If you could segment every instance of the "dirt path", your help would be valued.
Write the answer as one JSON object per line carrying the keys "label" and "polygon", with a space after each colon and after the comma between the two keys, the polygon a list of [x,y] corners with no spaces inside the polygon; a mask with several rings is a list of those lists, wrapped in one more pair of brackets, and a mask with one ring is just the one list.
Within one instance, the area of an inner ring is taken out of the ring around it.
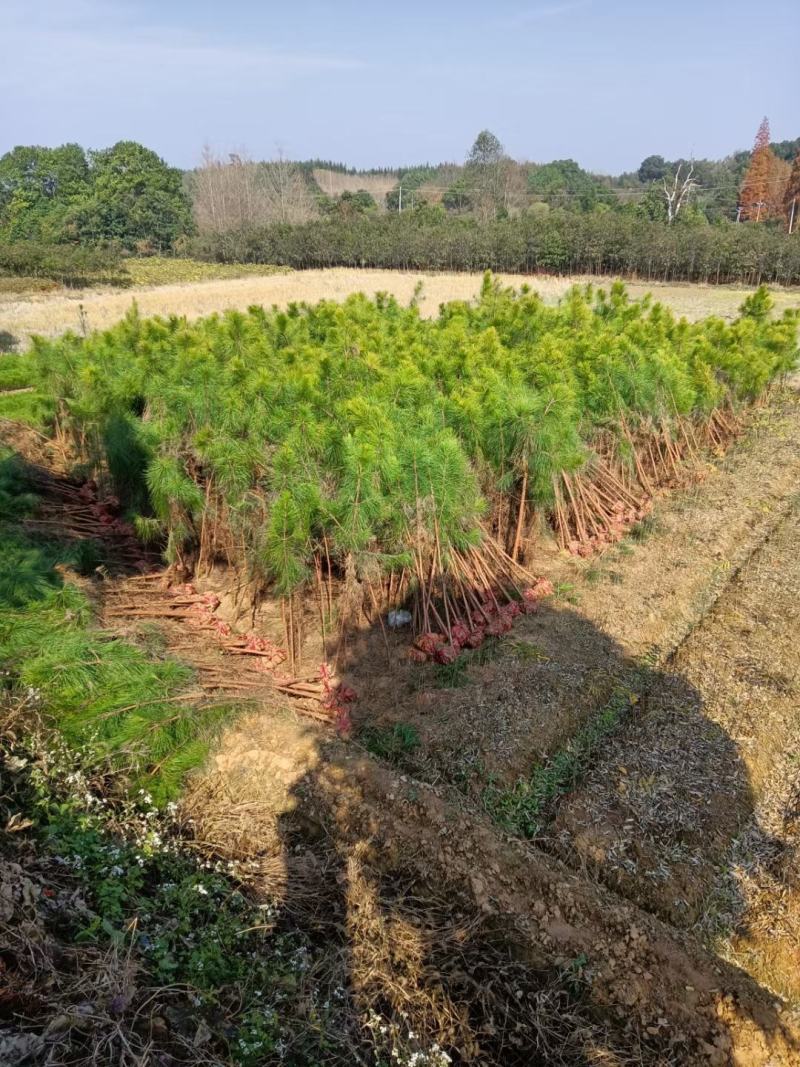
{"label": "dirt path", "polygon": [[[330,930],[332,944],[347,957],[347,981],[357,996],[391,1014],[407,1011],[418,1026],[423,1000],[467,1014],[464,1031],[449,1035],[448,1048],[461,1051],[457,1061],[499,1065],[539,1063],[794,1064],[800,1052],[800,1029],[788,1013],[776,1009],[774,997],[680,932],[531,846],[503,839],[481,814],[438,790],[358,755],[349,747],[326,741],[295,721],[255,715],[230,732],[208,774],[196,781],[186,807],[197,835],[217,854],[248,857],[257,867],[256,885],[269,900],[277,895],[294,915],[313,910],[315,922]],[[559,998],[579,1047],[568,1047],[542,999],[545,991]],[[463,973],[479,979],[481,962],[494,1000],[492,1015],[485,1012],[480,991]],[[577,1017],[565,990],[577,981],[585,1007]],[[537,1055],[531,1031],[535,1026],[547,1031],[559,1050],[543,1039]],[[512,960],[512,989],[504,985]]]}
{"label": "dirt path", "polygon": [[[351,293],[388,291],[404,303],[410,301],[419,282],[423,284],[421,306],[423,314],[434,315],[442,301],[474,299],[479,292],[482,274],[429,274],[413,272],[334,268],[273,275],[145,287],[135,291],[95,290],[34,294],[27,298],[0,299],[0,330],[14,337],[19,348],[26,347],[32,333],[52,337],[69,330],[108,328],[124,316],[135,300],[143,315],[185,315],[191,318],[231,309],[245,310],[253,304],[284,306],[293,301],[341,300]],[[749,290],[739,287],[717,287],[686,284],[662,285],[658,283],[628,282],[631,295],[637,298],[649,292],[692,320],[714,313],[731,319]],[[517,287],[527,283],[546,299],[554,301],[574,283],[591,279],[542,276],[499,275],[502,281]],[[800,292],[776,289],[774,295],[778,311],[800,304]],[[599,284],[608,286],[613,279],[601,278]]]}

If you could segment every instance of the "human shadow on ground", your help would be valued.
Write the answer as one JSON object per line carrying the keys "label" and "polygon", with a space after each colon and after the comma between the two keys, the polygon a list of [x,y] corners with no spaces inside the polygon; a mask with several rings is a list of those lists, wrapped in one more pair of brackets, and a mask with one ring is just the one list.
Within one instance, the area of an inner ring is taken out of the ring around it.
{"label": "human shadow on ground", "polygon": [[[614,689],[636,686],[636,697],[566,771],[555,754],[541,775],[529,775],[538,828],[533,842],[513,837],[480,805],[481,793],[441,774],[442,760],[428,782],[415,775],[425,758],[378,759],[357,740],[333,740],[302,724],[296,730],[313,736],[317,758],[296,773],[281,810],[262,810],[264,835],[252,821],[270,773],[259,759],[216,777],[217,800],[235,827],[238,811],[248,812],[247,849],[269,872],[261,887],[266,896],[277,891],[285,914],[313,929],[321,952],[336,956],[336,983],[352,1006],[355,1045],[362,1062],[505,1065],[620,1063],[727,1063],[745,1047],[753,1063],[793,1063],[800,1055],[799,1033],[776,1006],[774,995],[699,945],[649,890],[650,865],[637,873],[618,863],[625,876],[601,878],[609,832],[627,824],[626,800],[599,803],[585,822],[564,848],[557,847],[560,809],[580,797],[587,783],[615,781],[604,770],[604,751],[620,739],[646,730],[654,715],[663,724],[657,752],[648,754],[642,769],[653,776],[653,830],[642,835],[655,858],[673,857],[677,885],[686,863],[692,872],[692,907],[699,907],[729,846],[754,811],[752,791],[734,741],[703,714],[702,698],[685,680],[630,662],[621,649],[578,612],[564,605],[543,605],[536,620],[540,630],[556,632],[566,659],[574,659],[576,649],[601,648]],[[346,676],[357,688],[360,668],[374,673],[375,633],[357,636],[347,644]],[[266,722],[256,714],[230,730],[251,753],[258,753]],[[695,786],[707,779],[725,793],[709,812]],[[542,664],[528,664],[530,701],[535,702]],[[582,731],[608,709],[603,705],[586,710]],[[370,726],[370,707],[361,707],[356,718],[362,730]],[[698,876],[694,858],[706,851],[710,859]],[[673,713],[664,717],[655,705],[666,698]],[[291,731],[282,757],[291,759]],[[492,747],[491,721],[484,744]]]}

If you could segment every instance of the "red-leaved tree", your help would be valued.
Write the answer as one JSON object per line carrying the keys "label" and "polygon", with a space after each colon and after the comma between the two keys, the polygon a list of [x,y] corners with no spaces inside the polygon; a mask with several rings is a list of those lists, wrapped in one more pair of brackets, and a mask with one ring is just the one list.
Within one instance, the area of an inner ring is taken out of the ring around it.
{"label": "red-leaved tree", "polygon": [[774,203],[774,187],[776,172],[775,164],[776,158],[770,147],[770,130],[768,120],[765,116],[760,125],[756,137],[749,167],[745,175],[740,192],[740,218],[744,221],[762,221],[769,217],[771,208]]}

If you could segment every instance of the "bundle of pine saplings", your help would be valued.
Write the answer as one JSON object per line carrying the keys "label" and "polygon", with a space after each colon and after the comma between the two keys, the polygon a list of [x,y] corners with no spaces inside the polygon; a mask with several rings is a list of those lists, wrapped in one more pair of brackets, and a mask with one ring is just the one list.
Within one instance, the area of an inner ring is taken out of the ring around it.
{"label": "bundle of pine saplings", "polygon": [[772,318],[770,297],[764,288],[746,299],[734,323],[714,318],[691,324],[649,298],[632,302],[621,283],[606,292],[575,286],[557,306],[547,306],[533,291],[504,289],[487,275],[477,302],[445,304],[433,320],[385,295],[268,310],[258,307],[190,322],[178,317],[143,319],[134,311],[105,333],[35,342],[34,355],[43,386],[53,398],[54,432],[68,439],[98,480],[108,478],[141,538],[162,543],[168,561],[185,577],[221,562],[245,570],[259,592],[284,597],[289,628],[296,596],[316,590],[322,621],[405,606],[412,612],[419,653],[443,659],[505,627],[543,593],[523,564],[531,542],[547,523],[564,549],[586,555],[617,539],[645,513],[656,489],[681,482],[703,449],[723,447],[738,428],[741,409],[797,363],[798,312]]}

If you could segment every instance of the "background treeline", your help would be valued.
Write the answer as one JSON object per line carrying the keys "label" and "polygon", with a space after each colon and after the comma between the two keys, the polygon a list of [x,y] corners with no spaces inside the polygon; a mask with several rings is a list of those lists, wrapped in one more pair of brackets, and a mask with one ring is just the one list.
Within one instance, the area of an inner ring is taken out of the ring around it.
{"label": "background treeline", "polygon": [[134,142],[122,142],[101,151],[87,151],[73,143],[55,149],[21,145],[0,158],[0,274],[46,278],[73,285],[122,276],[122,260],[130,255],[191,254],[218,261],[266,262],[297,267],[344,265],[461,270],[465,269],[634,274],[650,278],[797,282],[797,234],[800,211],[800,139],[772,143],[766,118],[761,124],[752,151],[736,152],[722,160],[667,160],[657,155],[647,157],[637,170],[613,177],[592,174],[570,159],[538,164],[511,159],[494,133],[481,131],[463,162],[361,171],[321,160],[253,160],[240,153],[222,157],[205,148],[199,166],[185,173],[166,164],[157,154]]}
{"label": "background treeline", "polygon": [[122,255],[173,252],[181,238],[195,231],[191,205],[180,170],[168,166],[156,153],[135,142],[120,142],[110,148],[88,152],[75,143],[58,147],[18,146],[0,158],[0,275],[49,278],[69,285],[111,280],[118,276]]}
{"label": "background treeline", "polygon": [[255,262],[289,266],[297,269],[342,266],[419,270],[470,271],[489,269],[502,272],[570,274],[620,274],[667,281],[681,279],[689,281],[800,284],[800,241],[777,228],[728,223],[669,226],[622,213],[581,215],[561,210],[488,221],[447,216],[426,210],[344,220],[313,221],[299,225],[276,225],[199,237],[192,243],[197,255],[223,262]]}
{"label": "background treeline", "polygon": [[180,170],[167,166],[156,153],[135,142],[120,142],[108,149],[88,152],[75,143],[51,149],[34,146],[18,146],[0,158],[0,242],[30,241],[45,244],[83,244],[114,243],[129,251],[151,252],[171,250],[177,239],[193,229],[192,210]]}

